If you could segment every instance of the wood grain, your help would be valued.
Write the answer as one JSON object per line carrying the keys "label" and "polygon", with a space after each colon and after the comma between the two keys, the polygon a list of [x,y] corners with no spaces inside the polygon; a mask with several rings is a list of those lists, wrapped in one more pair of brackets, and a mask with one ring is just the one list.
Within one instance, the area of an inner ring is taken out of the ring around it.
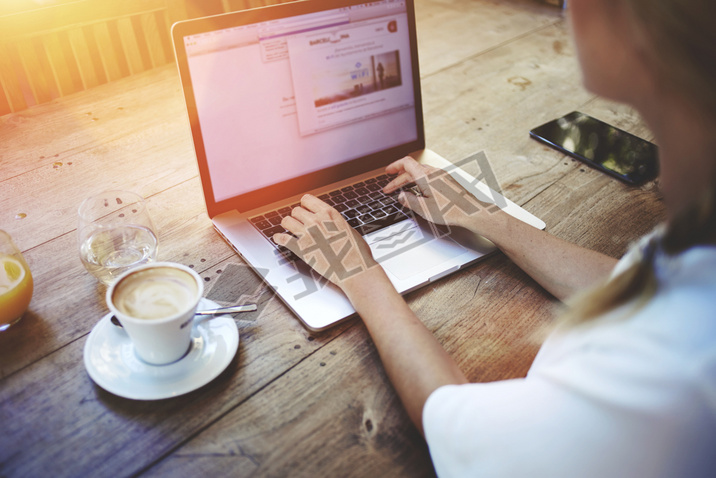
{"label": "wood grain", "polygon": [[372,343],[365,340],[367,333],[362,326],[354,326],[325,345],[277,380],[224,417],[220,421],[150,471],[149,476],[208,474],[214,476],[384,476],[387,469],[391,476],[433,476],[434,472],[421,436],[409,421],[387,378]]}
{"label": "wood grain", "polygon": [[546,26],[561,21],[562,15],[559,10],[535,4],[532,0],[526,0],[462,2],[452,2],[441,0],[418,0],[415,7],[418,26],[419,53],[421,76],[428,77],[440,71],[491,51],[500,49],[518,39],[540,30]]}
{"label": "wood grain", "polygon": [[[118,469],[129,475],[140,471],[159,457],[245,401],[345,330],[348,325],[340,326],[318,337],[308,333],[272,294],[265,294],[259,298],[260,310],[238,323],[241,336],[239,353],[227,370],[208,386],[182,397],[152,402],[133,401],[114,396],[97,387],[86,374],[82,360],[83,337],[52,353],[47,358],[5,378],[0,396],[0,417],[5,425],[1,440],[0,461],[3,471],[11,476],[38,476],[50,473],[56,476],[115,476]],[[248,268],[244,268],[239,278],[233,277],[239,290],[254,291],[264,286]],[[41,456],[28,460],[9,443],[26,443],[31,450],[42,450]],[[203,277],[218,281],[216,270],[226,269],[228,262],[200,271]],[[230,294],[225,299],[234,300]]]}
{"label": "wood grain", "polygon": [[0,44],[5,48],[12,61],[5,64],[6,74],[0,76],[0,114],[17,111],[105,83],[110,79],[115,79],[141,72],[170,61],[168,17],[170,13],[165,0],[132,0],[121,2],[105,2],[101,0],[76,0],[43,7],[28,5],[25,11],[0,14]]}
{"label": "wood grain", "polygon": [[[91,194],[114,188],[134,190],[147,197],[197,175],[189,128],[175,67],[164,67],[157,76],[136,75],[125,82],[107,84],[89,91],[83,102],[74,97],[62,102],[62,109],[46,105],[1,119],[0,149],[3,159],[4,180],[0,195],[3,206],[3,222],[8,221],[8,230],[23,251],[76,229],[76,211],[83,199]],[[141,84],[149,100],[138,99],[135,89]],[[11,221],[19,212],[28,216],[22,221]],[[32,144],[33,155],[29,157],[24,153]],[[82,178],[83,188],[75,188],[78,178]],[[197,196],[197,205],[201,205],[201,196]],[[37,191],[30,196],[23,191]],[[44,128],[36,127],[40,121]],[[57,138],[46,142],[47,137]]]}
{"label": "wood grain", "polygon": [[[168,64],[0,118],[0,227],[11,234],[29,262],[35,281],[35,293],[28,313],[19,324],[0,336],[0,476],[191,476],[196,475],[267,476],[434,476],[426,444],[408,419],[383,370],[367,332],[358,317],[318,335],[308,332],[255,274],[214,231],[205,210],[176,67]],[[616,257],[634,240],[664,218],[656,183],[634,189],[528,139],[530,128],[577,108],[650,140],[652,135],[632,110],[597,98],[584,89],[561,11],[527,0],[417,0],[417,11],[427,145],[455,162],[483,150],[503,193],[542,219],[552,234]],[[192,266],[204,278],[208,297],[221,303],[256,301],[260,310],[237,317],[241,340],[238,354],[225,372],[211,383],[185,396],[152,402],[125,400],[94,386],[82,363],[83,348],[90,330],[105,313],[104,290],[81,266],[76,245],[76,209],[87,195],[110,188],[132,189],[146,197],[160,236],[159,258]],[[550,324],[558,302],[499,252],[477,264],[406,296],[408,303],[474,382],[524,377],[540,345],[534,334]],[[165,46],[142,53],[135,44],[135,59],[120,66],[103,58],[102,70],[84,71],[85,88],[103,73],[110,81],[172,58]],[[154,40],[163,26],[144,15],[138,23],[130,20],[90,28],[103,55],[113,55],[112,38],[138,28]],[[0,44],[0,67],[13,60]],[[31,88],[45,89],[39,77]],[[480,175],[473,162],[466,169]],[[79,39],[69,35],[70,46]],[[92,59],[89,48],[81,54]]]}

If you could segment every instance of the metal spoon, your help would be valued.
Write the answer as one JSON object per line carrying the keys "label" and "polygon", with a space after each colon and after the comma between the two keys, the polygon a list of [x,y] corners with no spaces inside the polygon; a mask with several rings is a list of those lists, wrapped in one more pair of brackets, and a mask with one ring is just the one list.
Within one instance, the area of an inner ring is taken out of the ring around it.
{"label": "metal spoon", "polygon": [[[231,314],[243,312],[248,312],[257,310],[257,304],[247,304],[245,305],[233,306],[207,310],[199,311],[196,312],[195,315],[202,316],[213,316]],[[111,323],[116,326],[123,327],[114,314],[110,319]]]}

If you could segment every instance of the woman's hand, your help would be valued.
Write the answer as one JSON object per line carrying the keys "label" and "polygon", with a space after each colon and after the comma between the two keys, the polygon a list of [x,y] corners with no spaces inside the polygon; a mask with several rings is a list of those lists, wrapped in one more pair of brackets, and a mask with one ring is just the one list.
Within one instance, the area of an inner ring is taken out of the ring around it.
{"label": "woman's hand", "polygon": [[385,187],[384,192],[389,193],[407,184],[414,183],[419,189],[418,194],[404,191],[399,197],[400,201],[426,219],[439,224],[461,226],[490,240],[517,265],[557,298],[564,300],[579,291],[592,286],[607,277],[616,263],[615,259],[569,243],[516,219],[493,205],[481,202],[469,193],[444,171],[417,163],[414,159],[407,157],[393,163],[386,168],[386,173],[399,175]]}
{"label": "woman's hand", "polygon": [[397,175],[383,190],[388,195],[397,189],[412,184],[416,186],[406,188],[399,196],[400,203],[416,212],[425,219],[437,224],[467,227],[474,227],[474,220],[478,216],[486,216],[494,211],[490,204],[481,202],[468,192],[447,173],[443,170],[419,163],[410,157],[405,157],[389,165],[386,169],[386,174]]}
{"label": "woman's hand", "polygon": [[293,235],[280,233],[275,235],[273,239],[277,244],[285,246],[320,274],[343,289],[355,279],[364,276],[368,270],[382,270],[373,258],[369,247],[360,235],[349,225],[339,212],[316,197],[308,194],[301,199],[301,206],[293,209],[291,215],[283,218],[281,225]]}
{"label": "woman's hand", "polygon": [[395,290],[386,274],[373,258],[367,244],[334,208],[312,195],[305,195],[301,201],[301,206],[294,208],[291,215],[284,218],[280,224],[292,234],[274,234],[274,242],[288,248],[318,272],[341,288],[346,294],[365,324],[378,350],[387,372],[415,425],[422,431],[422,410],[427,399],[433,391],[443,385],[465,383],[466,379],[455,363],[407,305],[400,294]]}

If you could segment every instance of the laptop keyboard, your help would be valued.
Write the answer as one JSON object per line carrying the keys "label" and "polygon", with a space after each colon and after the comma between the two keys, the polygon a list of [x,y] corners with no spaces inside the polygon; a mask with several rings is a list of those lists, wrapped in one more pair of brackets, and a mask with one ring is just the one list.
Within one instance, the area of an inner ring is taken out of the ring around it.
{"label": "laptop keyboard", "polygon": [[[386,174],[382,174],[320,195],[319,198],[339,211],[351,227],[355,229],[362,235],[373,232],[408,218],[411,213],[396,200],[400,189],[388,195],[384,194],[381,190],[394,178]],[[301,205],[297,203],[290,206],[284,207],[250,218],[250,222],[289,260],[294,260],[298,258],[287,249],[274,243],[273,234],[288,232],[281,225],[281,220],[292,213],[292,209]]]}

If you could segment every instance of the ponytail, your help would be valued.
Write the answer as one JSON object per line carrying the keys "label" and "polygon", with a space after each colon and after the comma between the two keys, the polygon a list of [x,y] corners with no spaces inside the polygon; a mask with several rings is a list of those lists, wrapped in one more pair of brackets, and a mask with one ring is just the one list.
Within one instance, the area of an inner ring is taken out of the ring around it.
{"label": "ponytail", "polygon": [[569,328],[589,322],[627,304],[632,306],[625,310],[625,314],[633,314],[646,304],[658,290],[658,283],[654,268],[654,258],[659,251],[671,256],[677,255],[696,245],[716,244],[716,187],[706,192],[696,204],[673,219],[662,232],[654,234],[640,252],[640,257],[625,270],[595,287],[575,296],[567,302],[567,307],[558,318],[557,328]]}

